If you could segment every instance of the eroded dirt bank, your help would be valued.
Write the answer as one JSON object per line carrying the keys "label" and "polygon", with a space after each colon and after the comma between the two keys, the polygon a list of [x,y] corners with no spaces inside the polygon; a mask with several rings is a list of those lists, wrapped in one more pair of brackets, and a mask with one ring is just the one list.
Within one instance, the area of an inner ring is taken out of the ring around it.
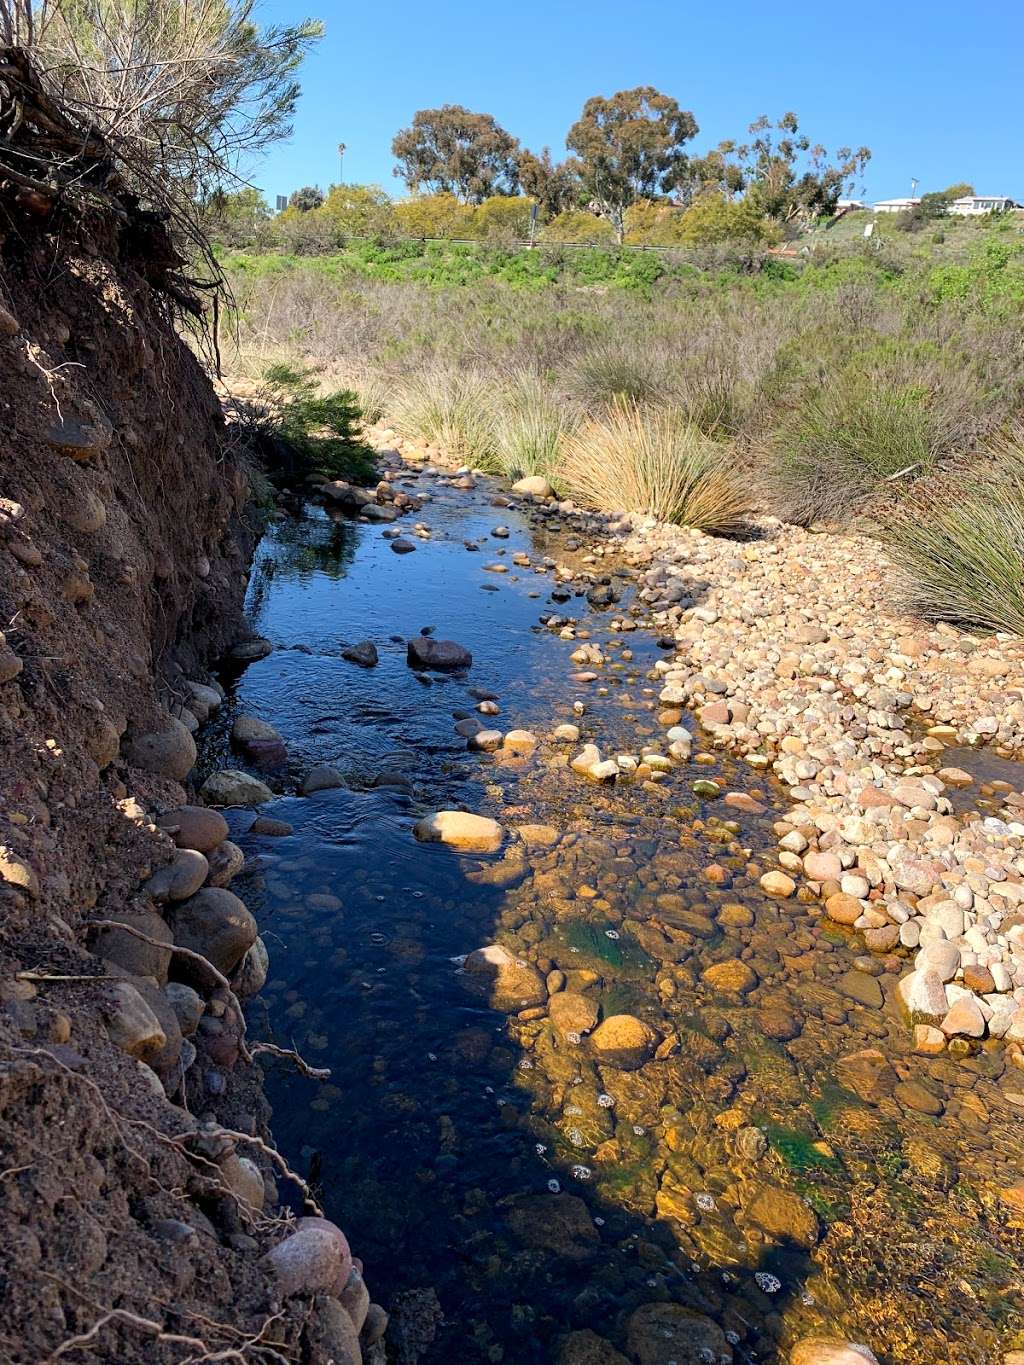
{"label": "eroded dirt bank", "polygon": [[[0,1206],[0,1361],[358,1360],[368,1297],[344,1238],[331,1224],[292,1218],[317,1212],[271,1156],[258,1066],[248,1065],[238,996],[259,985],[267,966],[246,908],[225,888],[242,862],[214,811],[175,819],[195,756],[193,711],[217,705],[217,694],[188,686],[241,632],[240,611],[255,528],[247,508],[248,477],[226,436],[214,392],[139,268],[155,246],[131,221],[39,223],[13,209],[5,218],[0,285],[0,361],[5,375],[0,463]],[[129,930],[97,931],[96,922],[117,920]]]}

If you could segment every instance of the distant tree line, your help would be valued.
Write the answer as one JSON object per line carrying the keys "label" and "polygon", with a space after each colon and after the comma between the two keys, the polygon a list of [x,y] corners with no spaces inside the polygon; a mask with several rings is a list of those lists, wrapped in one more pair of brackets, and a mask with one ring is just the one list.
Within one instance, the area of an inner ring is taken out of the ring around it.
{"label": "distant tree line", "polygon": [[326,194],[312,186],[293,192],[287,209],[273,221],[259,194],[212,195],[207,206],[215,236],[241,246],[255,235],[295,250],[326,250],[346,236],[406,236],[487,239],[528,236],[535,205],[541,238],[553,241],[681,246],[740,238],[770,242],[835,212],[837,201],[863,172],[871,151],[841,147],[833,155],[802,132],[795,114],[788,112],[774,123],[764,115],[750,125],[747,142],[725,141],[701,155],[688,150],[699,129],[693,114],[653,87],[645,86],[589,99],[565,138],[569,156],[558,162],[546,146],[538,154],[526,148],[491,116],[454,105],[420,111],[392,142],[396,170],[412,197],[395,203],[378,187],[337,185]]}

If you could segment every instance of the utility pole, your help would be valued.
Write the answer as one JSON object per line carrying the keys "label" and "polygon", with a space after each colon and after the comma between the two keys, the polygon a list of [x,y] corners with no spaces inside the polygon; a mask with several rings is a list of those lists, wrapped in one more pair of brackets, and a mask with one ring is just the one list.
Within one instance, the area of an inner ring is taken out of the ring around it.
{"label": "utility pole", "polygon": [[911,198],[916,197],[916,190],[919,183],[919,178],[913,177],[911,181]]}
{"label": "utility pole", "polygon": [[339,142],[337,150],[338,150],[339,160],[339,184],[344,184],[343,167],[343,160],[346,149],[346,144]]}

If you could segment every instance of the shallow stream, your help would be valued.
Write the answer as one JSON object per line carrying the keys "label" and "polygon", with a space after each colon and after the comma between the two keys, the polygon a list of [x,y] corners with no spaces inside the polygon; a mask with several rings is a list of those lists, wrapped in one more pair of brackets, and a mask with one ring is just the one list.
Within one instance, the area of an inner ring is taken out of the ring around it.
{"label": "shallow stream", "polygon": [[[570,533],[491,502],[494,487],[460,490],[422,475],[408,489],[432,493],[420,516],[433,533],[410,554],[395,554],[380,526],[332,518],[315,506],[273,526],[258,550],[248,601],[252,625],[276,650],[229,680],[230,706],[207,742],[206,762],[223,759],[230,719],[241,709],[275,725],[290,751],[281,787],[318,762],[339,767],[347,785],[308,797],[284,795],[262,811],[294,826],[288,838],[248,835],[252,813],[231,813],[248,868],[237,884],[270,948],[271,978],[251,1012],[250,1029],[332,1070],[321,1084],[275,1062],[267,1070],[276,1141],[322,1192],[328,1215],[344,1226],[376,1299],[395,1309],[397,1361],[556,1362],[566,1333],[589,1328],[639,1365],[705,1360],[784,1361],[794,1339],[823,1332],[870,1344],[882,1362],[996,1362],[1024,1327],[1018,1258],[1024,1203],[1021,1170],[1024,1082],[997,1045],[963,1056],[917,1057],[891,999],[901,964],[866,955],[812,903],[769,900],[759,889],[785,799],[764,776],[717,753],[676,766],[665,781],[598,787],[571,772],[550,731],[570,721],[609,755],[667,745],[652,663],[666,652],[631,601],[629,573],[590,565],[624,595],[609,610],[550,600],[556,581],[542,561],[581,562]],[[545,1008],[504,1015],[468,991],[461,958],[497,940],[601,1013],[641,1018],[662,1043],[637,1070],[598,1064],[586,1032],[556,1028]],[[495,816],[510,833],[512,853],[462,855],[414,840],[410,827],[424,812],[455,807]],[[528,758],[469,753],[455,717],[476,715],[471,688],[493,691],[501,711],[487,726],[533,730],[543,742]],[[466,674],[422,675],[407,666],[404,640],[427,627],[473,651]],[[570,654],[586,634],[608,656],[594,681],[574,681]],[[725,1335],[688,1334],[681,1315],[635,1312],[658,1302],[706,1314]],[[343,645],[374,639],[381,662],[366,669],[340,658]],[[590,1339],[574,1338],[571,1365],[619,1360]],[[550,612],[576,621],[575,643],[539,623]],[[717,782],[720,799],[695,796],[699,779]],[[704,971],[732,963],[713,986]],[[729,791],[753,799],[727,806]]]}

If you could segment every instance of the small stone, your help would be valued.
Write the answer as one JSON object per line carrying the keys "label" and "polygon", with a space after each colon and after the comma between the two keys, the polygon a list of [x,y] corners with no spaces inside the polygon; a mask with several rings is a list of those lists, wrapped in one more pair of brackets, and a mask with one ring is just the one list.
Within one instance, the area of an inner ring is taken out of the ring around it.
{"label": "small stone", "polygon": [[804,856],[803,867],[805,875],[811,880],[819,882],[834,881],[839,879],[842,874],[842,865],[838,856],[834,853],[811,851]]}
{"label": "small stone", "polygon": [[352,1269],[352,1259],[347,1241],[340,1229],[326,1220],[318,1218],[300,1218],[296,1225],[297,1230],[267,1253],[264,1259],[275,1277],[279,1292],[285,1298],[300,1294],[323,1292],[337,1296],[343,1293]]}
{"label": "small stone", "polygon": [[529,755],[537,746],[537,738],[532,732],[525,730],[511,730],[505,734],[502,749],[516,755]]}
{"label": "small stone", "polygon": [[545,477],[537,475],[523,477],[512,485],[512,492],[522,495],[527,495],[538,498],[548,498],[554,496],[554,491],[551,484]]}
{"label": "small stone", "polygon": [[244,747],[254,742],[265,741],[280,741],[281,737],[278,731],[272,726],[254,716],[242,714],[236,717],[233,723],[231,733],[231,741],[237,747]]}
{"label": "small stone", "polygon": [[269,969],[269,954],[263,938],[258,936],[248,949],[234,975],[233,982],[236,992],[240,998],[245,999],[258,994],[265,984]]}
{"label": "small stone", "polygon": [[940,1028],[925,1024],[916,1024],[914,1028],[914,1051],[924,1055],[937,1055],[946,1049],[946,1037]]}
{"label": "small stone", "polygon": [[936,972],[926,969],[912,971],[897,984],[897,995],[911,1023],[936,1024],[945,1017],[948,1007],[943,982]]}
{"label": "small stone", "polygon": [[192,849],[208,855],[228,836],[229,828],[225,819],[218,811],[199,806],[184,806],[168,812],[158,817],[156,821],[157,825],[169,833],[179,848]]}
{"label": "small stone", "polygon": [[488,729],[480,729],[469,735],[467,739],[467,748],[474,752],[494,752],[501,748],[505,737],[501,731]]}
{"label": "small stone", "polygon": [[257,936],[256,922],[242,901],[230,891],[217,888],[204,888],[191,899],[174,907],[169,915],[175,943],[203,955],[224,974],[233,971]]}
{"label": "small stone", "polygon": [[266,837],[287,837],[294,833],[294,827],[288,822],[260,815],[252,824],[249,829],[249,833]]}
{"label": "small stone", "polygon": [[973,997],[964,995],[953,1004],[940,1023],[941,1030],[948,1037],[982,1038],[986,1030],[986,1021],[979,1005]]}
{"label": "small stone", "polygon": [[770,871],[761,876],[760,885],[765,894],[774,898],[783,899],[791,897],[796,889],[796,883],[791,877],[780,871]]}
{"label": "small stone", "polygon": [[209,863],[208,885],[221,888],[228,886],[231,881],[243,871],[245,863],[245,857],[241,848],[230,840],[224,840],[210,856]]}
{"label": "small stone", "polygon": [[171,861],[156,871],[145,884],[144,888],[153,900],[159,903],[186,899],[200,889],[205,882],[210,870],[210,865],[206,857],[197,851],[183,848],[179,850]]}
{"label": "small stone", "polygon": [[843,892],[837,892],[827,898],[825,902],[825,913],[833,922],[845,925],[852,925],[863,915],[863,908],[859,901]]}
{"label": "small stone", "polygon": [[580,730],[578,726],[566,723],[556,727],[552,734],[552,738],[556,741],[562,743],[577,743],[580,737]]}
{"label": "small stone", "polygon": [[789,1356],[790,1365],[878,1365],[878,1359],[868,1347],[834,1337],[810,1337],[802,1339],[795,1344]]}
{"label": "small stone", "polygon": [[[97,934],[95,949],[97,955],[135,976],[149,976],[161,983],[166,982],[172,954],[173,935],[167,923],[153,910],[136,913],[113,911],[106,918],[126,926],[126,930],[104,929]],[[146,935],[145,939],[127,931],[131,929]],[[156,939],[156,943],[148,943],[146,939]]]}
{"label": "small stone", "polygon": [[342,658],[366,668],[376,666],[380,660],[377,648],[372,640],[365,640],[342,649]]}
{"label": "small stone", "polygon": [[183,1036],[187,1037],[194,1034],[205,1011],[205,1003],[198,993],[186,984],[177,982],[169,982],[164,987],[164,993],[177,1018],[180,1030]]}
{"label": "small stone", "polygon": [[197,754],[195,742],[187,727],[178,719],[167,715],[163,730],[136,735],[127,743],[125,757],[130,765],[160,776],[183,782],[195,764]]}
{"label": "small stone", "polygon": [[599,1064],[611,1066],[623,1070],[636,1070],[649,1058],[658,1042],[658,1035],[642,1020],[627,1014],[617,1014],[602,1021],[592,1035],[590,1040]]}
{"label": "small stone", "polygon": [[336,769],[328,765],[318,765],[305,774],[300,785],[300,790],[303,795],[309,796],[321,791],[336,789],[345,786],[345,780],[342,774]]}
{"label": "small stone", "polygon": [[115,1045],[130,1056],[141,1061],[148,1061],[158,1056],[167,1045],[167,1037],[157,1017],[136,988],[127,981],[118,981],[110,985],[110,1012],[106,1020],[108,1034]]}
{"label": "small stone", "polygon": [[242,807],[259,805],[274,800],[274,794],[265,783],[243,771],[225,768],[212,772],[200,789],[200,795],[207,804],[226,807],[238,806]]}

